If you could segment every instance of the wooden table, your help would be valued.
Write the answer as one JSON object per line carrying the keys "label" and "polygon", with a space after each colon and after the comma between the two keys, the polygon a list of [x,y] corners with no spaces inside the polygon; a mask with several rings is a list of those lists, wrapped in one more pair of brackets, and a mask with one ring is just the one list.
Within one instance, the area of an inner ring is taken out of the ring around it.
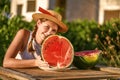
{"label": "wooden table", "polygon": [[55,80],[53,79],[58,80],[92,80],[107,79],[119,79],[120,77],[120,73],[108,72],[108,71],[92,70],[81,70],[75,69],[63,71],[44,71],[37,68],[23,69],[9,69],[1,67],[0,68],[0,78],[3,79],[8,80],[6,79],[11,80],[15,80],[13,79],[17,80],[15,79],[20,80],[52,80],[50,79]]}

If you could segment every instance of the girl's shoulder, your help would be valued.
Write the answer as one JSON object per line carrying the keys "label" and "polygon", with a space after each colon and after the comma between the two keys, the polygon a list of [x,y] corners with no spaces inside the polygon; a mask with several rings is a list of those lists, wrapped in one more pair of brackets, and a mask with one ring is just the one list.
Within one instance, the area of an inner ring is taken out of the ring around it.
{"label": "girl's shoulder", "polygon": [[20,29],[17,33],[15,37],[15,39],[20,40],[20,43],[21,41],[26,43],[27,42],[30,35],[30,31],[25,29]]}
{"label": "girl's shoulder", "polygon": [[17,34],[26,35],[30,35],[30,31],[25,29],[20,29],[17,33]]}
{"label": "girl's shoulder", "polygon": [[32,33],[28,30],[24,29],[20,29],[17,33],[16,35],[20,41],[20,42],[22,45],[22,50],[24,50],[28,42],[30,37],[30,33]]}

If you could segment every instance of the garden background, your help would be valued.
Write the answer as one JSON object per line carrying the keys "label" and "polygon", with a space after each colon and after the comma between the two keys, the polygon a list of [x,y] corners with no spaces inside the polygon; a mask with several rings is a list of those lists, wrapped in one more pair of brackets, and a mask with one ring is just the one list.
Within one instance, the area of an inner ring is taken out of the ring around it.
{"label": "garden background", "polygon": [[[101,25],[94,21],[84,20],[78,19],[80,20],[74,20],[76,21],[69,22],[66,20],[63,21],[67,24],[67,25],[69,28],[68,32],[66,33],[61,34],[61,33],[58,35],[62,35],[68,38],[71,42],[73,44],[74,50],[75,51],[91,50],[98,49],[102,50],[101,57],[99,63],[100,64],[102,64],[110,66],[120,67],[120,19],[112,19],[108,21],[105,22]],[[33,21],[29,22],[23,20],[23,16],[14,16],[14,17],[10,19],[11,14],[10,13],[10,1],[8,0],[1,0],[0,3],[0,65],[2,66],[3,59],[6,51],[15,35],[18,30],[24,28],[30,30],[32,30],[35,23]]]}

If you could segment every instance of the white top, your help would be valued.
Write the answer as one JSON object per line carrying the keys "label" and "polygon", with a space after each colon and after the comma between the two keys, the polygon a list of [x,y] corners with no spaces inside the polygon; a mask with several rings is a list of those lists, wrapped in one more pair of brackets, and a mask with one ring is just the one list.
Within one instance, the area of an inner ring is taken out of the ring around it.
{"label": "white top", "polygon": [[[32,37],[32,32],[30,32],[30,34],[28,42],[26,47],[24,51],[23,52],[19,52],[15,58],[18,59],[35,59],[34,55],[33,54],[35,53],[31,53],[27,51],[28,43],[31,41]],[[35,49],[37,54],[40,55],[40,48],[42,47],[33,40],[32,44],[34,49]]]}

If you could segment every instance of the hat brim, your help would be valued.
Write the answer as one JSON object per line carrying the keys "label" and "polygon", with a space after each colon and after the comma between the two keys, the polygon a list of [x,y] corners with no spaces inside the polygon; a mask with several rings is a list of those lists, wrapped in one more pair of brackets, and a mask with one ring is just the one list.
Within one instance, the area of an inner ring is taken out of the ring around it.
{"label": "hat brim", "polygon": [[58,32],[67,32],[68,28],[64,23],[52,16],[47,14],[37,13],[36,13],[32,15],[34,21],[36,21],[41,18],[44,18],[52,21],[56,23],[59,27]]}

